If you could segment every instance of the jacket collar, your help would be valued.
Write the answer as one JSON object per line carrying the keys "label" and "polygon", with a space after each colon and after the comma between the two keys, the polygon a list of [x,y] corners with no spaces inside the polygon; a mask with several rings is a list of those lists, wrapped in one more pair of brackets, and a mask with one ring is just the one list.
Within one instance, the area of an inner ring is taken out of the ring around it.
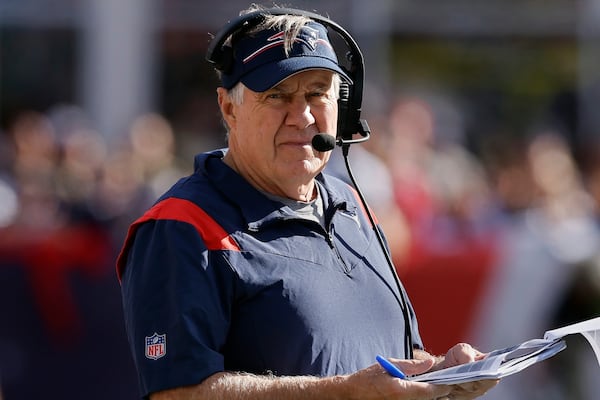
{"label": "jacket collar", "polygon": [[[194,164],[195,173],[205,176],[229,203],[237,207],[241,213],[249,230],[256,231],[265,225],[284,220],[297,218],[290,208],[275,200],[270,199],[251,185],[241,176],[222,161],[227,149],[219,149],[209,152],[200,154],[195,157]],[[333,209],[339,209],[348,210],[348,203],[336,188],[329,184],[329,177],[319,174],[316,178],[316,183],[319,187],[320,193],[323,198],[326,216]]]}

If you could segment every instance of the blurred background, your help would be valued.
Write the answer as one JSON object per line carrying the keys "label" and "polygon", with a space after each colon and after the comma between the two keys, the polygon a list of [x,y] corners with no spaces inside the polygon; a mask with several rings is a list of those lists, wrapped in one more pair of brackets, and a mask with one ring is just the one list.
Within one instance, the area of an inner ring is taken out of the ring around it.
{"label": "blurred background", "polygon": [[[543,336],[546,330],[600,315],[599,213],[600,182],[600,2],[595,0],[373,0],[369,1],[297,0],[284,5],[313,10],[330,17],[350,31],[364,52],[367,77],[362,111],[374,131],[371,141],[351,147],[350,160],[361,188],[384,226],[398,270],[413,301],[427,350],[440,354],[456,342],[467,341],[484,351]],[[124,333],[119,287],[113,265],[129,224],[179,177],[191,172],[193,154],[225,145],[215,94],[216,76],[204,59],[210,35],[250,4],[237,0],[216,3],[203,0],[0,0],[0,386],[3,399],[137,399],[137,380]],[[598,397],[600,365],[580,335],[567,338],[568,348],[554,358],[507,379],[486,396],[487,400],[547,399],[591,400]],[[347,178],[336,151],[329,167],[330,172]]]}

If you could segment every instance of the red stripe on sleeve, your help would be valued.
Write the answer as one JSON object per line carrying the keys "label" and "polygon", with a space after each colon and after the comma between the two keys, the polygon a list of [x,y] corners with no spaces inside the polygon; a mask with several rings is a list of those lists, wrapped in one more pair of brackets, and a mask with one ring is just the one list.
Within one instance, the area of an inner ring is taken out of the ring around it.
{"label": "red stripe on sleeve", "polygon": [[126,259],[125,255],[133,240],[134,234],[140,224],[150,220],[172,220],[184,222],[193,225],[203,240],[208,250],[223,250],[240,251],[240,248],[230,235],[211,217],[202,209],[191,201],[178,198],[168,198],[156,204],[130,226],[127,235],[125,242],[117,259],[117,275],[120,281],[124,269]]}

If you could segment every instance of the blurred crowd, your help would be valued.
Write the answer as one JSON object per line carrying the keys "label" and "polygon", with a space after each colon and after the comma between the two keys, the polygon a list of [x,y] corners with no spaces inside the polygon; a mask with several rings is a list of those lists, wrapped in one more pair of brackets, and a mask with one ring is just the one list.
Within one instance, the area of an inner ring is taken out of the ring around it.
{"label": "blurred crowd", "polygon": [[[416,309],[423,339],[430,352],[442,353],[455,342],[467,341],[486,351],[542,336],[544,331],[600,314],[600,166],[577,159],[564,132],[549,125],[532,132],[481,133],[475,150],[465,135],[465,110],[444,96],[413,94],[390,99],[389,104],[367,114],[373,133],[370,141],[350,148],[349,159],[356,179],[386,232],[396,266]],[[209,150],[201,135],[181,138],[167,119],[159,114],[140,115],[125,134],[113,138],[96,131],[81,109],[72,105],[59,105],[45,112],[22,111],[0,135],[0,295],[3,303],[0,330],[0,383],[6,400],[45,397],[57,398],[116,399],[137,398],[137,384],[124,333],[119,290],[113,264],[129,224],[179,177],[191,172],[192,160],[182,153]],[[594,376],[600,369],[589,347],[575,341],[562,356],[563,370],[550,360],[505,381],[485,397],[492,399],[551,399],[591,400],[600,389]],[[347,173],[339,151],[334,151],[328,171],[347,180]],[[593,156],[594,143],[588,145]]]}
{"label": "blurred crowd", "polygon": [[137,397],[137,382],[125,337],[118,284],[115,274],[114,260],[130,223],[173,181],[184,174],[176,165],[174,136],[171,126],[163,117],[153,114],[144,115],[135,120],[127,133],[112,143],[93,128],[82,111],[78,107],[61,105],[45,113],[25,111],[18,115],[1,138],[0,195],[0,278],[3,309],[0,333],[0,382],[7,399],[32,399],[51,394],[51,398],[123,399]]}

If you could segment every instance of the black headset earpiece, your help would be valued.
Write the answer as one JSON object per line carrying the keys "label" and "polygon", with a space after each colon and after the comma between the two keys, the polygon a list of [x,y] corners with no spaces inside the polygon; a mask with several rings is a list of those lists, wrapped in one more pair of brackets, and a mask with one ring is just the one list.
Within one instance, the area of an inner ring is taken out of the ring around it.
{"label": "black headset earpiece", "polygon": [[[331,20],[318,14],[302,10],[287,8],[269,8],[271,9],[258,10],[245,14],[231,21],[217,33],[209,44],[206,57],[207,61],[211,63],[216,70],[227,73],[233,64],[233,48],[225,44],[228,38],[232,35],[255,26],[261,22],[265,14],[276,15],[299,15],[307,17],[320,23],[330,30],[336,33],[344,42],[347,48],[345,52],[336,50],[339,64],[352,80],[352,84],[343,81],[340,88],[340,93],[338,117],[338,138],[350,140],[354,134],[359,133],[364,136],[368,135],[368,126],[365,121],[360,119],[364,76],[364,62],[362,53],[356,42],[348,32],[338,24]],[[336,42],[331,37],[332,46],[336,47]]]}

